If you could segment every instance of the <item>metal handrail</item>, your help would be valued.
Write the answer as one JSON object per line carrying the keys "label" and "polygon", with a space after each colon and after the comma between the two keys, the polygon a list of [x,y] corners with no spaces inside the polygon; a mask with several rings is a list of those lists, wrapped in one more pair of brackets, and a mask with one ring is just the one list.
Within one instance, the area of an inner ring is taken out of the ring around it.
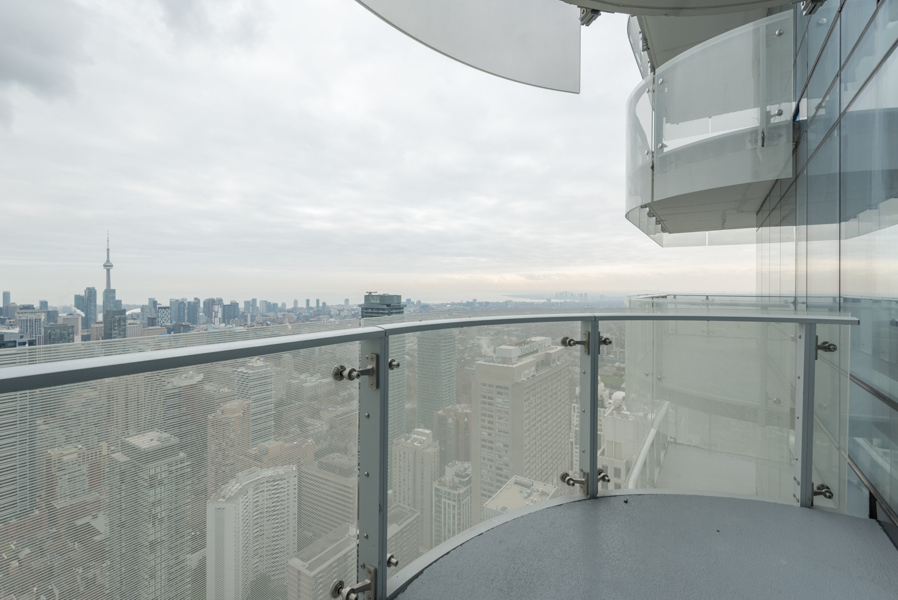
{"label": "metal handrail", "polygon": [[384,324],[359,328],[290,335],[272,338],[230,342],[118,355],[4,367],[0,367],[0,394],[34,390],[129,375],[134,375],[181,367],[186,367],[331,345],[434,330],[516,324],[589,321],[694,321],[853,325],[860,323],[856,317],[833,315],[771,314],[685,313],[600,312],[592,313],[536,314],[460,318]]}

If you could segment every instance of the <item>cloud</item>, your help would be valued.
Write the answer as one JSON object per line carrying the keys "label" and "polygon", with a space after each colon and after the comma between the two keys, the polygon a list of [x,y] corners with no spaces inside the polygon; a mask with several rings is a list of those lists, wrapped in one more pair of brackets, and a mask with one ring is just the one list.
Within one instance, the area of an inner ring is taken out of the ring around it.
{"label": "cloud", "polygon": [[84,11],[74,3],[66,0],[43,0],[39,2],[18,2],[14,0],[1,0],[0,5],[0,122],[8,126],[12,123],[13,109],[9,96],[11,88],[20,87],[46,100],[73,96],[76,89],[73,72],[74,67],[85,59],[81,49],[85,15]]}
{"label": "cloud", "polygon": [[572,289],[609,290],[686,288],[753,291],[754,248],[662,250],[624,219],[624,102],[638,80],[621,15],[606,15],[583,32],[583,82],[581,95],[561,94],[509,82],[463,66],[407,38],[352,1],[310,0],[300,3],[124,1],[76,9],[83,31],[58,48],[51,71],[71,89],[66,103],[47,103],[50,94],[17,79],[15,85],[33,92],[10,95],[16,118],[14,130],[0,131],[0,180],[5,212],[20,224],[8,231],[0,277],[20,298],[40,296],[65,301],[88,285],[102,286],[106,228],[112,230],[114,285],[127,302],[181,296],[288,299],[333,293],[331,301],[360,296],[365,289],[390,289],[416,298],[465,296],[468,290]]}

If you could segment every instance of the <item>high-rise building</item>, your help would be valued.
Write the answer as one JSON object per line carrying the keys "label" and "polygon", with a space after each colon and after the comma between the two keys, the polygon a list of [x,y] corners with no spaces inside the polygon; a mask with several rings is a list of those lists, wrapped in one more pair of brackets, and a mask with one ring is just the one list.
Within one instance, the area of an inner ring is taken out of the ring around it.
{"label": "high-rise building", "polygon": [[3,309],[2,316],[9,316],[6,314],[6,310],[9,305],[11,301],[11,293],[8,291],[2,291],[2,307]]}
{"label": "high-rise building", "polygon": [[46,322],[49,324],[55,324],[59,323],[59,311],[55,309],[48,309],[44,312],[46,312]]}
{"label": "high-rise building", "polygon": [[46,300],[39,300],[39,309],[44,311],[49,310],[48,301]]}
{"label": "high-rise building", "polygon": [[558,487],[551,484],[536,481],[515,475],[504,485],[482,506],[482,518],[485,520],[496,517],[551,499],[557,495]]}
{"label": "high-rise building", "polygon": [[[169,305],[171,320],[172,323],[181,323],[186,322],[186,305],[182,308],[182,304],[180,300],[175,298],[171,298]],[[182,316],[182,311],[183,309],[183,319]]]}
{"label": "high-rise building", "polygon": [[274,439],[274,402],[273,379],[271,367],[260,358],[254,358],[237,370],[236,385],[237,399],[246,401],[250,405],[251,423],[251,445],[256,445]]}
{"label": "high-rise building", "polygon": [[125,310],[109,310],[104,314],[103,327],[103,340],[116,339],[125,339],[127,336],[127,316]]}
{"label": "high-rise building", "polygon": [[189,463],[185,454],[180,451],[177,438],[162,432],[154,431],[123,439],[120,451],[110,456],[108,514],[109,598],[115,600],[170,600],[189,597],[188,561],[190,530],[187,523],[188,503]]}
{"label": "high-rise building", "polygon": [[434,436],[439,445],[440,451],[440,458],[439,463],[441,467],[445,466],[453,462],[470,462],[471,458],[470,448],[471,444],[472,416],[470,408],[462,403],[441,409],[434,414],[433,425]]}
{"label": "high-rise building", "polygon": [[417,399],[416,418],[418,427],[429,429],[434,428],[434,414],[441,409],[456,404],[456,381],[457,365],[456,332],[450,328],[419,333],[417,337],[418,350],[417,357]]}
{"label": "high-rise building", "polygon": [[357,573],[357,541],[358,533],[353,524],[346,523],[332,530],[301,551],[287,562],[287,600],[305,600],[329,597],[333,581],[353,581]]}
{"label": "high-rise building", "polygon": [[37,465],[36,431],[35,422],[46,411],[38,405],[38,393],[32,391],[0,394],[0,456],[0,464],[4,465],[2,484],[0,488],[0,523],[7,523],[31,513],[35,510],[35,501],[40,493],[39,484],[35,476]]}
{"label": "high-rise building", "polygon": [[169,306],[157,306],[155,311],[156,315],[156,325],[162,327],[166,327],[172,324],[171,315],[171,310]]}
{"label": "high-rise building", "polygon": [[44,327],[43,336],[43,345],[53,345],[67,343],[74,343],[75,339],[75,328],[69,324],[49,324]]}
{"label": "high-rise building", "polygon": [[380,317],[389,316],[400,315],[404,313],[405,306],[402,302],[401,295],[385,294],[379,294],[372,292],[367,292],[364,297],[364,303],[360,305],[362,318]]}
{"label": "high-rise building", "polygon": [[97,295],[96,288],[92,287],[89,287],[85,289],[83,296],[83,307],[84,317],[82,321],[82,329],[89,330],[93,324],[97,322]]}
{"label": "high-rise building", "polygon": [[74,332],[74,337],[76,341],[80,341],[82,320],[80,316],[76,315],[66,315],[59,318],[62,324],[73,326]]}
{"label": "high-rise building", "polygon": [[392,487],[396,502],[420,512],[423,525],[421,529],[420,547],[426,550],[432,547],[432,533],[431,520],[433,505],[433,484],[441,475],[439,460],[439,445],[434,441],[432,431],[424,429],[416,429],[410,434],[404,435],[394,442],[391,461]]}
{"label": "high-rise building", "polygon": [[[238,474],[208,501],[206,517],[206,596],[218,600],[249,600],[274,596],[275,591],[287,587],[287,562],[296,553],[298,524],[298,479],[296,466],[285,466],[268,469],[251,468]],[[270,589],[258,589],[263,585]]]}
{"label": "high-rise building", "polygon": [[102,298],[102,314],[104,317],[108,311],[116,310],[117,303],[116,296],[116,290],[111,288],[103,289]]}
{"label": "high-rise building", "polygon": [[550,338],[536,337],[511,345],[499,346],[490,360],[475,363],[472,397],[472,464],[476,465],[474,474],[474,502],[485,503],[515,475],[539,481],[554,481],[570,464],[569,450],[570,409],[575,388],[569,381],[570,372],[562,362],[562,347],[552,346]]}
{"label": "high-rise building", "polygon": [[187,304],[187,314],[186,318],[188,323],[194,325],[199,325],[199,321],[200,307],[201,304],[199,299],[195,297],[195,299]]}
{"label": "high-rise building", "polygon": [[216,303],[214,298],[206,298],[202,303],[202,309],[208,323],[212,321],[213,313],[213,307]]}
{"label": "high-rise building", "polygon": [[310,309],[310,299],[307,298],[305,301],[305,307],[307,311]]}
{"label": "high-rise building", "polygon": [[26,310],[18,309],[16,313],[16,325],[19,329],[19,333],[25,334],[30,339],[35,339],[37,345],[42,345],[43,330],[45,325],[45,312],[38,310]]}
{"label": "high-rise building", "polygon": [[474,507],[472,501],[472,487],[471,466],[470,462],[452,462],[445,466],[444,476],[434,483],[433,492],[432,525],[432,541],[434,546],[438,545],[469,528],[473,524],[472,513]]}
{"label": "high-rise building", "polygon": [[238,301],[231,301],[230,303],[222,306],[222,320],[224,324],[230,324],[233,319],[238,319],[240,314],[240,309]]}
{"label": "high-rise building", "polygon": [[300,494],[299,513],[300,535],[308,539],[319,540],[338,528],[357,521],[358,463],[357,458],[338,453],[332,453],[317,460],[314,464],[302,466],[300,472]]}
{"label": "high-rise building", "polygon": [[250,413],[248,401],[240,400],[232,400],[221,404],[213,415],[208,416],[207,485],[207,497],[211,498],[214,493],[235,476],[240,469],[240,459],[250,447]]}

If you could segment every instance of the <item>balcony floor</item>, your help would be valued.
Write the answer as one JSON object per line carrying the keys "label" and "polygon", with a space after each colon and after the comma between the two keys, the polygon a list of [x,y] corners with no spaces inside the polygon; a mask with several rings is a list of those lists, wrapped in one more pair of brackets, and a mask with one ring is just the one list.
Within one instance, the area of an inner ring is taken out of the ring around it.
{"label": "balcony floor", "polygon": [[566,598],[660,599],[671,598],[757,599],[762,598],[834,598],[895,599],[898,588],[898,553],[876,521],[750,499],[661,493],[605,496],[595,500],[562,503],[515,518],[465,542],[429,566],[396,597],[401,600],[423,600],[501,598],[529,599]]}

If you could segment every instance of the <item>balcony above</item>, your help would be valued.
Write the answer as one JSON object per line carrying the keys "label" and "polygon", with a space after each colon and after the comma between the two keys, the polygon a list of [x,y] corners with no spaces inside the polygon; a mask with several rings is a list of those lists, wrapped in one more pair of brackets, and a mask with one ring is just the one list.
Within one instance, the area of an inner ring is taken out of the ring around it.
{"label": "balcony above", "polygon": [[798,599],[839,598],[891,599],[898,588],[897,551],[877,522],[816,509],[806,510],[767,501],[722,497],[656,493],[612,492],[596,499],[546,505],[498,525],[453,548],[453,540],[418,560],[397,576],[407,587],[394,583],[397,600],[476,598],[766,598],[785,597]]}
{"label": "balcony above", "polygon": [[634,90],[628,103],[627,174],[627,218],[661,245],[694,245],[753,242],[758,209],[776,181],[792,175],[792,13],[788,11],[739,27],[700,44],[661,65]]}

